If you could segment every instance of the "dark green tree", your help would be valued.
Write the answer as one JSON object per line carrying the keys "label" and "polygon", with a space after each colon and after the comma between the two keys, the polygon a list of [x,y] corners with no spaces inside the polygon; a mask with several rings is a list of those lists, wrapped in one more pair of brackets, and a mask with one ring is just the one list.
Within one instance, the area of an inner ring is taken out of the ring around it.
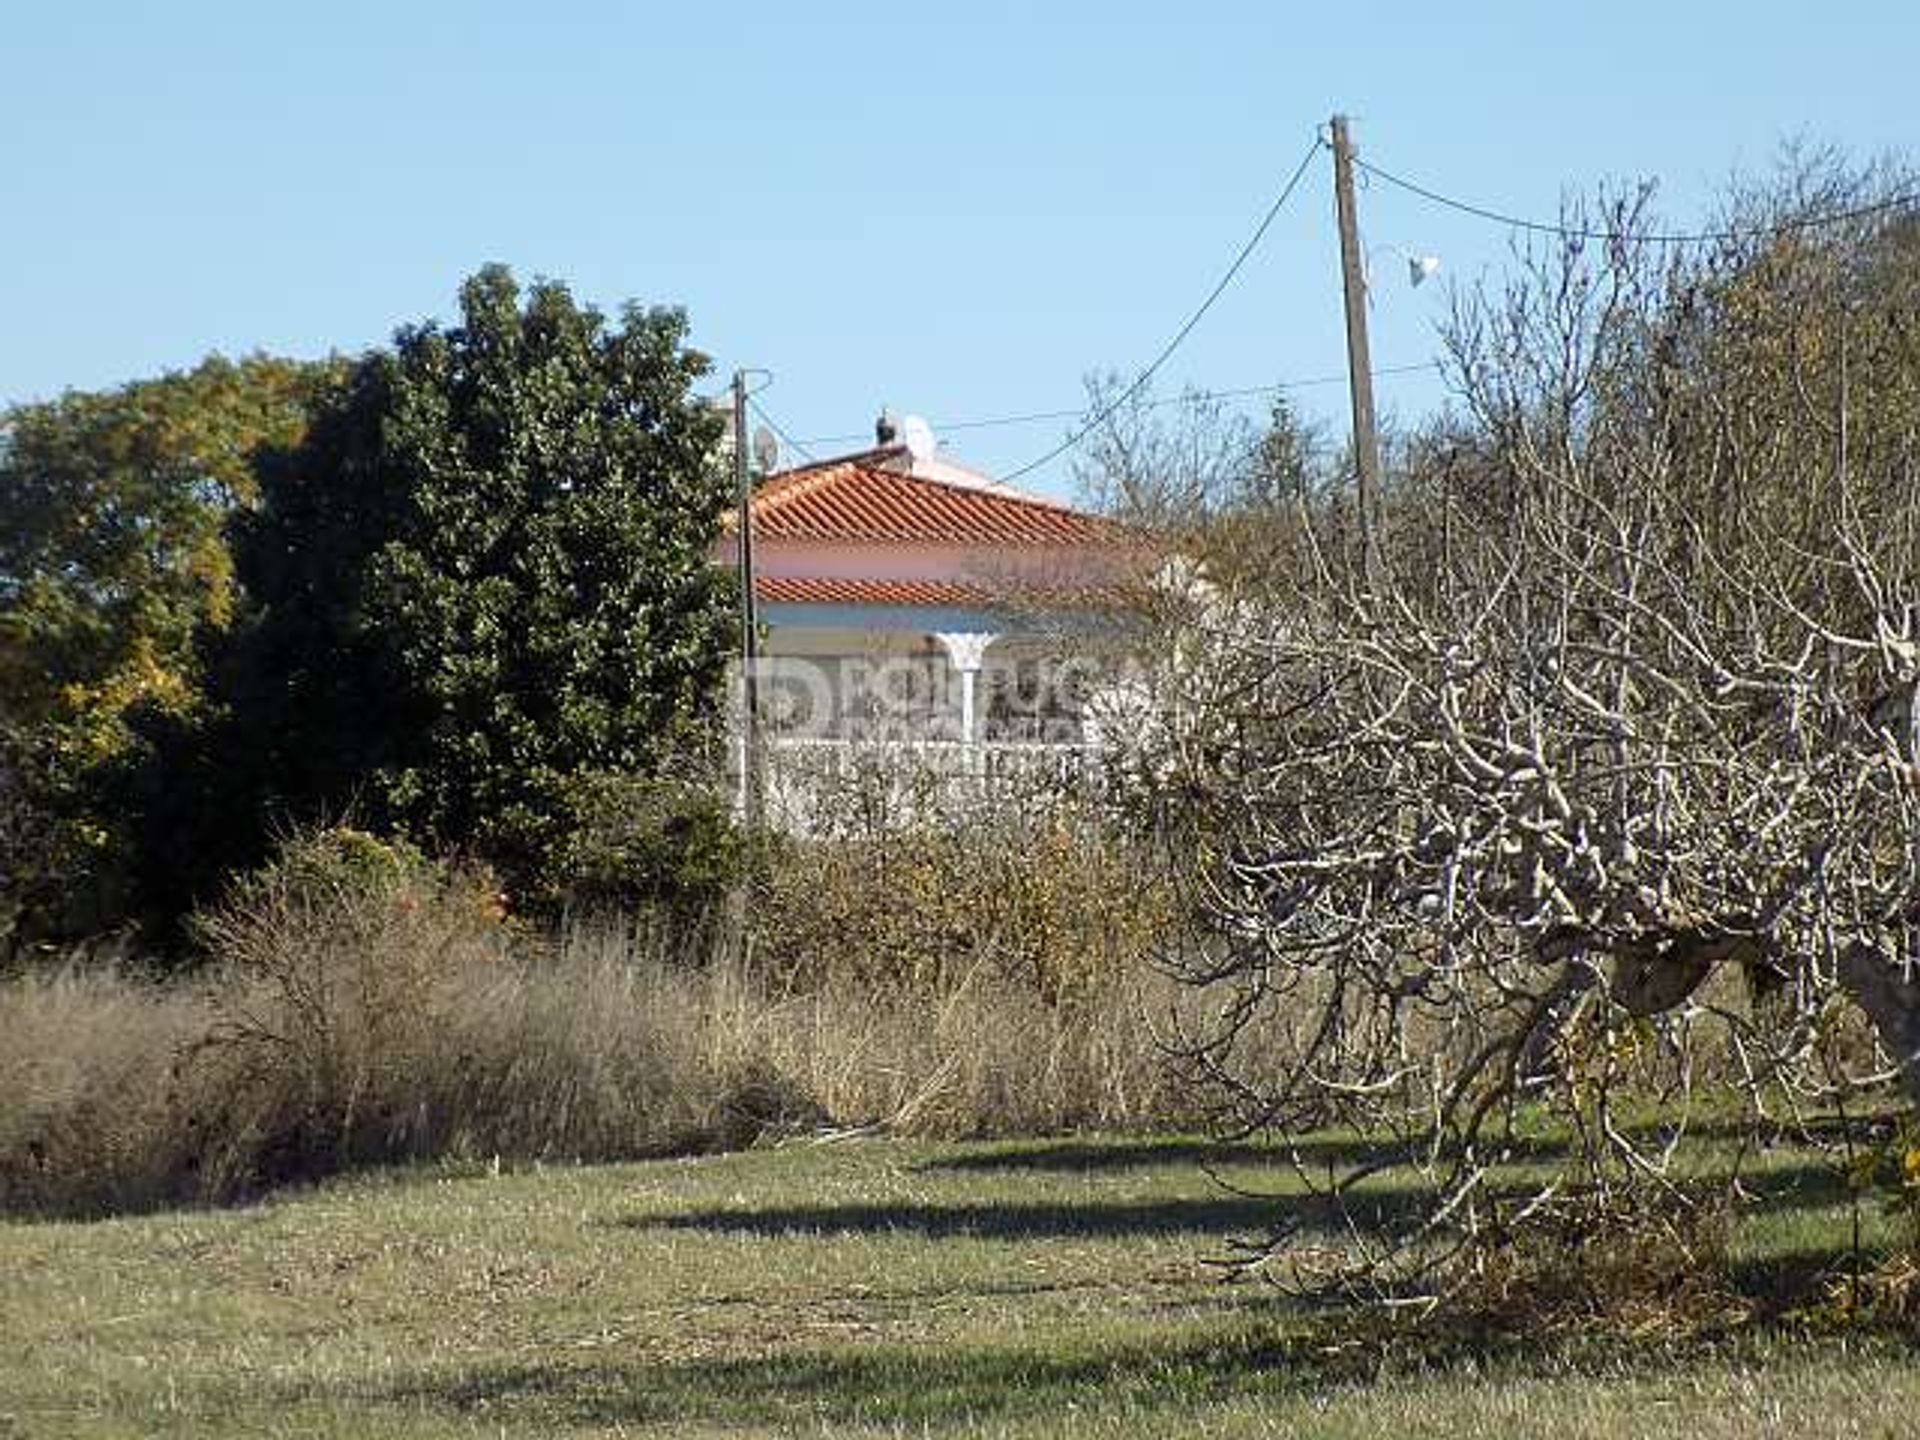
{"label": "dark green tree", "polygon": [[301,444],[262,463],[260,506],[237,526],[234,554],[250,610],[219,667],[223,722],[198,735],[199,763],[177,768],[149,824],[158,845],[175,849],[183,832],[213,835],[200,860],[218,870],[253,859],[276,822],[345,817],[492,863],[521,903],[547,905],[561,895],[564,848],[583,794],[602,776],[643,774],[711,717],[735,634],[731,578],[710,562],[729,488],[715,450],[722,424],[691,390],[708,361],[687,347],[681,312],[628,306],[614,324],[551,281],[521,291],[506,268],[488,267],[463,285],[458,325],[411,327],[364,360]]}

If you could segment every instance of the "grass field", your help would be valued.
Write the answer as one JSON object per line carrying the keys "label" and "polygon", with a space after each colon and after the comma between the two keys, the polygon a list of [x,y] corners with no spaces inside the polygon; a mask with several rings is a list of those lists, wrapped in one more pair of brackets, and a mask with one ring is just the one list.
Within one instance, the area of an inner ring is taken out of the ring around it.
{"label": "grass field", "polygon": [[[1258,1229],[1272,1211],[1211,1178],[1273,1189],[1284,1182],[1258,1155],[1169,1138],[943,1146],[879,1140],[785,1147],[693,1160],[499,1174],[424,1170],[362,1177],[252,1207],[96,1223],[0,1223],[0,1436],[1001,1435],[1194,1436],[1895,1436],[1920,1432],[1920,1357],[1895,1340],[1816,1334],[1781,1321],[1675,1351],[1656,1341],[1493,1345],[1443,1361],[1414,1338],[1384,1346],[1331,1345],[1305,1314],[1254,1285],[1224,1285],[1208,1262],[1229,1233]],[[1776,1151],[1759,1181],[1765,1196],[1735,1234],[1737,1273],[1757,1297],[1829,1263],[1849,1233],[1847,1205],[1830,1173],[1804,1156]]]}

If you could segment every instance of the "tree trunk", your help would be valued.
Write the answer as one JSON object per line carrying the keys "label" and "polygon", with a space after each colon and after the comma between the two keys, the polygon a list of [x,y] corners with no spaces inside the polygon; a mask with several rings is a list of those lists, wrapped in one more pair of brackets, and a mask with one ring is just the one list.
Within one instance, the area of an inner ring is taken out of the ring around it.
{"label": "tree trunk", "polygon": [[1891,966],[1883,955],[1866,945],[1852,945],[1839,957],[1840,981],[1873,1022],[1884,1046],[1901,1066],[1901,1083],[1910,1099],[1920,1104],[1920,1067],[1914,1063],[1920,1056],[1920,967]]}

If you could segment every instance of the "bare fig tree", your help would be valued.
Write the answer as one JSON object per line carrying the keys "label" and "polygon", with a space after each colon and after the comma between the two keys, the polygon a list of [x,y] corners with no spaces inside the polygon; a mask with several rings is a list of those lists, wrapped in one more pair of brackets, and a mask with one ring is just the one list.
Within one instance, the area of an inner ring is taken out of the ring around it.
{"label": "bare fig tree", "polygon": [[[1772,1124],[1885,1072],[1920,1097],[1920,481],[1920,214],[1893,199],[1908,177],[1826,164],[1730,204],[1722,236],[1686,246],[1654,241],[1645,192],[1570,207],[1563,234],[1520,248],[1511,281],[1458,295],[1446,338],[1460,410],[1409,447],[1387,498],[1387,573],[1367,585],[1337,516],[1303,499],[1263,572],[1180,592],[1164,676],[1170,713],[1143,761],[1162,831],[1174,837],[1200,924],[1175,967],[1218,997],[1215,1026],[1190,1037],[1184,1055],[1247,1130],[1350,1126],[1375,1146],[1345,1168],[1302,1167],[1344,1203],[1366,1208],[1370,1179],[1389,1166],[1418,1165],[1428,1197],[1394,1224],[1353,1228],[1326,1271],[1343,1282],[1398,1285],[1531,1219],[1667,1187],[1688,1117],[1707,1089],[1729,1092],[1754,1119]],[[1548,1133],[1572,1137],[1568,1162],[1503,1169]],[[1838,1046],[1847,1011],[1865,1017],[1865,1045]]]}

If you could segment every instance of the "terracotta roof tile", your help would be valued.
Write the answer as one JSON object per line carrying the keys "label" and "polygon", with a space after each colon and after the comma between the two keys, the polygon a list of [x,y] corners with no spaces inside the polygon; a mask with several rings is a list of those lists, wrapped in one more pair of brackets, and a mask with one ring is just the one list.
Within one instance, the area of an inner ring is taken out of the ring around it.
{"label": "terracotta roof tile", "polygon": [[756,597],[764,603],[971,605],[990,599],[986,588],[957,582],[848,578],[769,576],[756,576]]}
{"label": "terracotta roof tile", "polygon": [[752,501],[756,536],[776,539],[887,541],[941,541],[1006,545],[1078,545],[1114,543],[1119,537],[1110,523],[1070,507],[991,484],[971,486],[921,475],[896,467],[904,453],[889,448],[782,472],[765,480]]}
{"label": "terracotta roof tile", "polygon": [[1099,587],[1065,588],[1011,587],[1004,589],[955,581],[820,577],[758,576],[755,582],[756,598],[763,603],[1001,607],[1035,604],[1054,607],[1090,602],[1107,593]]}

